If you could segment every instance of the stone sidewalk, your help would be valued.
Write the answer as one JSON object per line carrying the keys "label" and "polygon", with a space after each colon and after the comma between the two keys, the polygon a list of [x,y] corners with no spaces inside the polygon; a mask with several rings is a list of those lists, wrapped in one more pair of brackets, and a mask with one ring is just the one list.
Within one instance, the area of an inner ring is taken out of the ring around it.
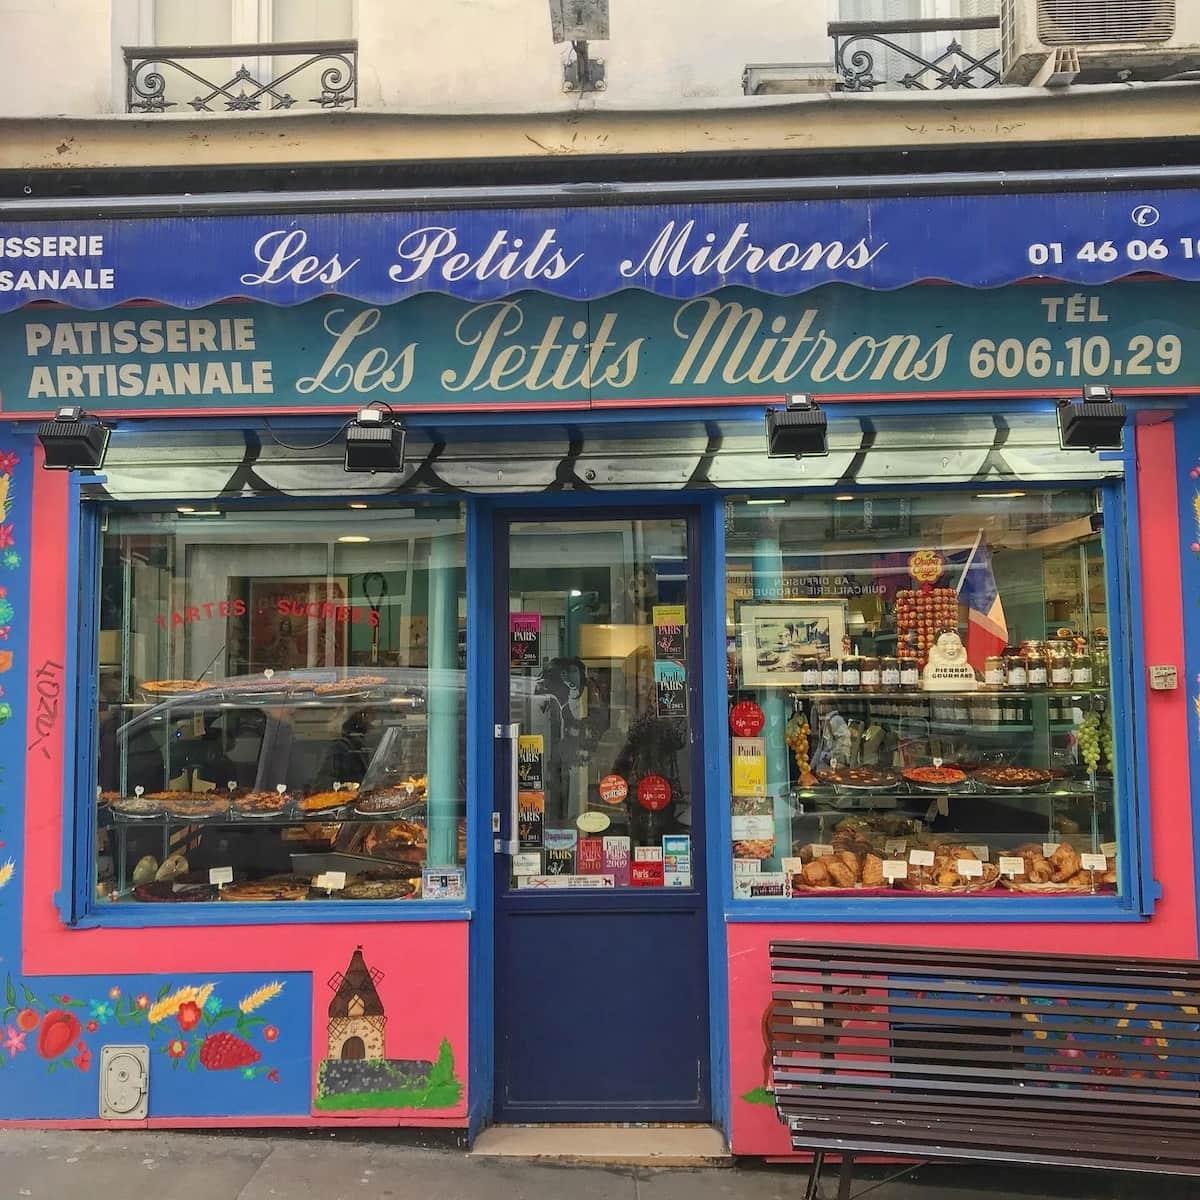
{"label": "stone sidewalk", "polygon": [[[678,1170],[535,1164],[473,1157],[461,1151],[420,1149],[395,1142],[395,1133],[366,1136],[324,1132],[262,1136],[142,1132],[84,1132],[0,1130],[0,1200],[111,1200],[131,1196],[150,1200],[734,1200],[798,1200],[803,1193],[802,1171],[750,1162],[724,1168]],[[1109,1200],[1191,1200],[1200,1193],[1197,1183],[1153,1177],[982,1165],[928,1166],[911,1170],[902,1178],[870,1190],[872,1200]],[[855,1183],[856,1195],[871,1187],[871,1179]],[[825,1194],[836,1191],[831,1179]]]}

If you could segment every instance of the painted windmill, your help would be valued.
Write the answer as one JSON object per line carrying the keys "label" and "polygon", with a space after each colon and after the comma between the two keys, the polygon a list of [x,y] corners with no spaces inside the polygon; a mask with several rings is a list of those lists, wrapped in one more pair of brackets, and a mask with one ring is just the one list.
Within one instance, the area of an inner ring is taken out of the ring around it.
{"label": "painted windmill", "polygon": [[383,973],[366,965],[360,945],[355,949],[346,971],[332,975],[328,985],[335,992],[328,1011],[328,1058],[335,1060],[381,1059],[385,1057],[386,1014],[376,986],[383,980]]}

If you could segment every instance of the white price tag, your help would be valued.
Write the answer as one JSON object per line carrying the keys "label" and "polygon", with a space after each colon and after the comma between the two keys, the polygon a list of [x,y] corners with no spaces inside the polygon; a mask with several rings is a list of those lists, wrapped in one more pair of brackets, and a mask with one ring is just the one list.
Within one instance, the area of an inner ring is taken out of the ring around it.
{"label": "white price tag", "polygon": [[143,786],[139,785],[134,787],[134,792],[135,796],[140,797],[144,794],[145,790]]}
{"label": "white price tag", "polygon": [[999,869],[1002,874],[1012,876],[1025,873],[1025,863],[1023,857],[1009,856],[1003,855],[999,857],[998,864]]}
{"label": "white price tag", "polygon": [[744,876],[758,874],[761,870],[761,861],[757,859],[733,859],[734,876]]}
{"label": "white price tag", "polygon": [[956,862],[956,869],[958,873],[964,877],[982,877],[983,873],[983,863],[976,859],[958,859]]}
{"label": "white price tag", "polygon": [[232,795],[237,789],[237,780],[228,780],[226,785],[228,790]]}
{"label": "white price tag", "polygon": [[331,871],[326,873],[326,887],[330,890],[340,890],[345,888],[346,884],[346,873],[343,871]]}
{"label": "white price tag", "polygon": [[915,866],[932,866],[935,860],[935,856],[933,850],[923,849],[914,849],[909,852],[908,859],[909,863]]}
{"label": "white price tag", "polygon": [[287,790],[287,784],[278,784],[275,789],[280,796],[284,795]]}
{"label": "white price tag", "polygon": [[906,878],[908,873],[908,863],[903,860],[887,859],[882,862],[882,872],[885,880],[891,883],[898,879]]}
{"label": "white price tag", "polygon": [[1049,858],[1059,849],[1060,843],[1056,842],[1046,842],[1042,844],[1042,850],[1044,857]]}
{"label": "white price tag", "polygon": [[227,883],[232,883],[234,875],[232,867],[218,867],[209,869],[209,881],[210,885],[220,886]]}
{"label": "white price tag", "polygon": [[834,846],[826,844],[813,843],[809,848],[814,859],[831,856],[834,854]]}
{"label": "white price tag", "polygon": [[903,854],[907,852],[907,839],[901,838],[890,838],[885,841],[885,853],[891,854],[894,853]]}
{"label": "white price tag", "polygon": [[1101,853],[1108,857],[1115,857],[1118,849],[1116,842],[1106,842],[1101,844],[1100,849]]}
{"label": "white price tag", "polygon": [[1107,858],[1104,854],[1085,853],[1080,855],[1081,866],[1084,870],[1105,872],[1108,868]]}
{"label": "white price tag", "polygon": [[782,871],[787,874],[799,874],[803,869],[804,863],[802,858],[798,857],[785,857],[780,860]]}
{"label": "white price tag", "polygon": [[967,847],[982,862],[990,862],[990,847],[983,845],[971,845]]}

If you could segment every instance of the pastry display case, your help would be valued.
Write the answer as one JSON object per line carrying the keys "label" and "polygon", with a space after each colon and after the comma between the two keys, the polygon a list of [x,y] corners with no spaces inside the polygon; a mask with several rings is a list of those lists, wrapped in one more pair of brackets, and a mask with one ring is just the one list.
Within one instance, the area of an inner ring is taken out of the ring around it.
{"label": "pastry display case", "polygon": [[1108,637],[1108,583],[1096,497],[1080,490],[1039,493],[947,493],[854,501],[880,518],[877,536],[853,523],[854,535],[836,535],[838,498],[791,500],[769,507],[732,505],[728,602],[733,897],[1092,896],[1120,893],[1122,855],[1120,731],[1113,724],[1114,663]]}
{"label": "pastry display case", "polygon": [[362,533],[347,536],[344,517],[320,511],[224,512],[219,524],[166,513],[115,514],[105,535],[99,612],[101,676],[96,742],[95,901],[101,903],[269,902],[311,900],[415,900],[423,897],[425,872],[435,869],[443,891],[462,896],[465,876],[465,680],[461,613],[465,597],[461,513],[425,515],[411,510],[355,520]]}

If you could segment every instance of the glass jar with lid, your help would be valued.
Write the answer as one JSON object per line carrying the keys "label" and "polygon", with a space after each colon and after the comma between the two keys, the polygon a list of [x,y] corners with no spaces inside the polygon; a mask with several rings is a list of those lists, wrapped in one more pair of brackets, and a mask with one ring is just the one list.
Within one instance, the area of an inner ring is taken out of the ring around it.
{"label": "glass jar with lid", "polygon": [[1093,684],[1094,668],[1092,656],[1086,651],[1086,644],[1077,646],[1071,660],[1071,682],[1073,687],[1089,687]]}
{"label": "glass jar with lid", "polygon": [[881,663],[878,657],[871,655],[862,657],[861,668],[861,686],[863,690],[878,691],[881,686]]}
{"label": "glass jar with lid", "polygon": [[1006,681],[1005,662],[1003,655],[990,655],[985,659],[984,674],[984,683],[987,688],[1000,688],[1004,686]]}
{"label": "glass jar with lid", "polygon": [[820,656],[812,656],[805,659],[801,671],[801,687],[808,689],[817,689],[821,687],[823,660]]}
{"label": "glass jar with lid", "polygon": [[1026,686],[1032,690],[1048,687],[1049,667],[1045,644],[1037,640],[1026,640],[1021,643],[1019,652],[1027,660],[1027,679]]}
{"label": "glass jar with lid", "polygon": [[918,661],[911,657],[903,657],[900,661],[900,686],[902,690],[915,690],[919,688],[921,679],[921,674]]}
{"label": "glass jar with lid", "polygon": [[1072,649],[1069,643],[1065,641],[1056,640],[1047,643],[1046,659],[1049,665],[1050,686],[1057,688],[1069,688],[1072,683]]}
{"label": "glass jar with lid", "polygon": [[1109,687],[1111,680],[1110,655],[1109,643],[1106,628],[1097,628],[1092,635],[1093,682],[1096,687]]}
{"label": "glass jar with lid", "polygon": [[838,660],[834,657],[820,658],[821,668],[820,685],[823,690],[832,690],[837,688],[840,682]]}
{"label": "glass jar with lid", "polygon": [[1006,686],[1011,689],[1021,689],[1026,687],[1028,682],[1028,659],[1016,648],[1011,647],[1006,650],[1005,657],[1005,670]]}
{"label": "glass jar with lid", "polygon": [[862,658],[856,655],[849,655],[841,660],[841,687],[846,690],[859,690],[862,682],[862,670],[863,662]]}
{"label": "glass jar with lid", "polygon": [[880,686],[885,691],[895,691],[901,686],[901,673],[900,660],[893,656],[881,656],[880,661]]}

